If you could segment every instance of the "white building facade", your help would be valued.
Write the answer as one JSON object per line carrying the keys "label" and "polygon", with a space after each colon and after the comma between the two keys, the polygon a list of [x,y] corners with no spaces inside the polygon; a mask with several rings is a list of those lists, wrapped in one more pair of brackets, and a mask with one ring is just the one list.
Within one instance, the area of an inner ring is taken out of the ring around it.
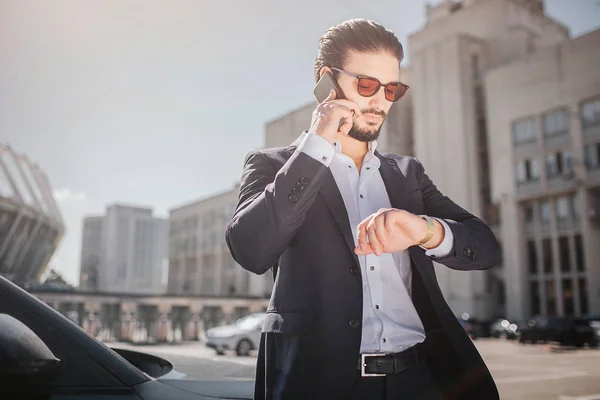
{"label": "white building facade", "polygon": [[84,218],[81,261],[80,288],[94,291],[151,294],[160,294],[165,292],[166,286],[163,280],[163,274],[167,266],[167,234],[168,222],[162,218],[154,218],[151,208],[146,208],[116,204],[107,207],[106,215]]}

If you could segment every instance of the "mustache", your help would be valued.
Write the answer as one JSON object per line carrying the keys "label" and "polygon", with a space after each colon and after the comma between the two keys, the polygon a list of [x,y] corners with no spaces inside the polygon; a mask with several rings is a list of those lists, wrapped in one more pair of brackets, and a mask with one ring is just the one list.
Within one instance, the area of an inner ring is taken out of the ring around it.
{"label": "mustache", "polygon": [[385,118],[387,115],[387,113],[385,111],[373,108],[367,108],[365,109],[361,109],[361,113],[364,114],[369,114],[381,116]]}

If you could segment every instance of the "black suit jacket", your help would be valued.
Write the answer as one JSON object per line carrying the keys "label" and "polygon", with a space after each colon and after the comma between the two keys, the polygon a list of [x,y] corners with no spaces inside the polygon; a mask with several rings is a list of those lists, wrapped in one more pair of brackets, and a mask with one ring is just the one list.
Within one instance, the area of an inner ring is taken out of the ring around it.
{"label": "black suit jacket", "polygon": [[[345,399],[351,396],[360,351],[363,299],[360,269],[350,224],[343,200],[330,170],[319,162],[291,146],[252,152],[247,157],[241,183],[238,206],[226,231],[226,239],[233,258],[246,269],[259,275],[278,267],[261,339],[256,376],[255,399]],[[444,399],[498,399],[498,394],[493,379],[476,349],[449,308],[438,285],[432,262],[423,249],[416,246],[409,249],[413,274],[412,299],[425,328],[429,363],[444,393]],[[380,170],[392,207],[445,219],[454,235],[454,248],[449,255],[435,260],[453,269],[465,271],[490,268],[498,262],[500,251],[494,235],[484,222],[472,215],[443,195],[427,176],[420,162],[412,157],[375,153],[381,160]]]}

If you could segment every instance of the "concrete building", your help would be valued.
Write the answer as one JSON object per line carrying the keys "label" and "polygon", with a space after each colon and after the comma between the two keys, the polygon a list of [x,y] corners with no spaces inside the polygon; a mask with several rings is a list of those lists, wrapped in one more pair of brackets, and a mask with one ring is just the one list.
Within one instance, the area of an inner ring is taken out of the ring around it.
{"label": "concrete building", "polygon": [[485,77],[486,97],[490,135],[492,200],[500,204],[502,226],[501,239],[504,244],[505,266],[504,276],[507,290],[507,311],[509,315],[522,316],[534,314],[576,315],[600,311],[600,70],[600,29],[586,35],[537,50],[517,61],[490,71]]}
{"label": "concrete building", "polygon": [[104,223],[104,216],[90,216],[84,218],[83,222],[80,267],[80,274],[79,289],[84,291],[91,290],[97,290],[99,287],[99,277],[102,252],[102,235]]}
{"label": "concrete building", "polygon": [[[382,130],[379,148],[383,151],[415,156],[422,161],[428,174],[443,193],[490,224],[503,247],[503,265],[488,271],[458,272],[437,264],[436,271],[441,289],[456,315],[467,313],[482,320],[501,316],[522,319],[536,313],[571,315],[600,311],[600,236],[595,216],[600,215],[598,177],[600,106],[599,31],[571,40],[568,29],[544,14],[544,0],[448,0],[427,8],[427,22],[423,28],[409,37],[408,48],[411,66],[402,70],[402,78],[411,87],[407,96],[393,107]],[[266,147],[288,145],[309,125],[315,104],[310,104],[268,123],[266,129]],[[543,160],[548,171],[541,173]],[[523,224],[538,220],[537,225]]]}
{"label": "concrete building", "polygon": [[167,223],[165,219],[152,217],[152,209],[115,204],[108,207],[104,217],[89,217],[84,220],[80,280],[80,288],[98,291],[119,291],[129,293],[160,294],[166,290],[162,277],[166,268],[167,246]]}
{"label": "concrete building", "polygon": [[11,147],[0,144],[0,274],[20,285],[37,283],[44,272],[51,257],[60,242],[65,229],[62,217],[52,191],[48,178],[38,165],[31,162],[25,155],[16,153]]}
{"label": "concrete building", "polygon": [[271,274],[255,275],[243,269],[233,260],[225,241],[225,229],[231,218],[236,207],[239,188],[237,186],[232,190],[179,207],[171,209],[169,219],[169,265],[168,294],[215,296],[255,296],[264,297],[270,295],[273,278]]}

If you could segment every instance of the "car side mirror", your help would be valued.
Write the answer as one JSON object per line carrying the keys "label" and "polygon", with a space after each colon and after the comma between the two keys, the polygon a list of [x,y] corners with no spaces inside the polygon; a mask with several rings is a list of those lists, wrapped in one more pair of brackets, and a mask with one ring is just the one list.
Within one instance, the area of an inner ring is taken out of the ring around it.
{"label": "car side mirror", "polygon": [[52,352],[40,338],[28,327],[17,319],[7,314],[0,313],[0,381],[4,382],[17,383],[23,382],[30,385],[49,383],[57,378],[59,374],[60,359],[56,358]]}

